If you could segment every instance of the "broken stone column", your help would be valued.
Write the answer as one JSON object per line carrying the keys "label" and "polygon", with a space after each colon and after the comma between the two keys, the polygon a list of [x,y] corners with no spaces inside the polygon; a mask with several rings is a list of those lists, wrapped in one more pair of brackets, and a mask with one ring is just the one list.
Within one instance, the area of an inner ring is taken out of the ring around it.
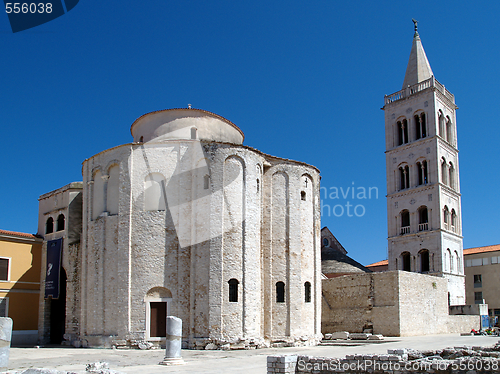
{"label": "broken stone column", "polygon": [[163,365],[181,365],[185,364],[181,356],[182,322],[180,318],[172,316],[167,316],[166,331],[166,355],[164,359],[160,364]]}
{"label": "broken stone column", "polygon": [[12,333],[13,322],[11,318],[5,317],[1,317],[0,320],[0,370],[8,367],[10,348]]}

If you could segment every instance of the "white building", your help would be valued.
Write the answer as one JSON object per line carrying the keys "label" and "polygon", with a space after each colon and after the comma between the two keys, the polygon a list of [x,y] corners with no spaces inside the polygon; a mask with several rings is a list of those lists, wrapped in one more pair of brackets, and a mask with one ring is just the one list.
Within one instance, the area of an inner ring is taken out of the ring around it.
{"label": "white building", "polygon": [[415,33],[402,90],[385,97],[385,116],[386,152],[389,270],[404,270],[431,274],[448,278],[450,305],[465,305],[465,284],[461,220],[461,196],[460,192],[455,105],[455,97],[436,80],[428,61],[415,24]]}
{"label": "white building", "polygon": [[[165,339],[165,316],[173,315],[183,319],[183,341],[190,347],[202,348],[212,342],[216,347],[229,344],[234,347],[264,346],[275,343],[294,345],[314,344],[320,339],[321,295],[319,171],[311,165],[270,156],[242,144],[244,137],[242,131],[227,119],[206,111],[188,108],[157,111],[138,118],[130,127],[134,142],[106,150],[84,161],[83,171],[81,239],[78,245],[63,243],[62,278],[66,278],[65,340],[76,345],[105,346],[129,344],[139,341],[160,342]],[[58,210],[67,211],[56,198],[64,189],[40,197],[40,234],[45,236],[44,225],[55,213],[53,199]],[[49,340],[51,326],[51,300],[42,297],[40,317],[42,340]]]}

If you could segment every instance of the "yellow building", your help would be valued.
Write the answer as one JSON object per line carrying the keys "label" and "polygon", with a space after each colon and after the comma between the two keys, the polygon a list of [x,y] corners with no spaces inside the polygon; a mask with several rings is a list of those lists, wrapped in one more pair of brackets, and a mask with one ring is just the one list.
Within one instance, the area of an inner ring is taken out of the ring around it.
{"label": "yellow building", "polygon": [[500,245],[493,245],[489,246],[464,249],[464,257],[466,280],[466,296],[468,304],[480,304],[483,299],[488,306],[490,316],[500,316]]}
{"label": "yellow building", "polygon": [[0,316],[13,318],[12,345],[36,344],[38,337],[38,311],[40,287],[41,261],[41,251],[43,239],[30,234],[0,230]]}

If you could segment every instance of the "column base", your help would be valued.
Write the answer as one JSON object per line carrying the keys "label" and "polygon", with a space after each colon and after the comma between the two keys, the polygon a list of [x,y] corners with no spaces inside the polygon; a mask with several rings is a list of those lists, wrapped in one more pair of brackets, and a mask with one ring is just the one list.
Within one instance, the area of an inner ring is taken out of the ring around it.
{"label": "column base", "polygon": [[173,366],[174,365],[184,365],[187,363],[181,358],[171,358],[165,357],[162,362],[159,363],[159,365]]}

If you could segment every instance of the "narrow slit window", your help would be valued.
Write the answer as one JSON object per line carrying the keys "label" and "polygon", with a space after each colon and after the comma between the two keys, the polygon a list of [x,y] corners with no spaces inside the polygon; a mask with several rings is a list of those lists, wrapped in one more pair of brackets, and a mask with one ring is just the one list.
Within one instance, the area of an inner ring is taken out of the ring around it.
{"label": "narrow slit window", "polygon": [[209,175],[205,175],[204,178],[204,189],[209,189],[210,185],[210,179]]}
{"label": "narrow slit window", "polygon": [[238,280],[233,278],[228,281],[229,287],[229,302],[238,302],[238,286],[239,282]]}
{"label": "narrow slit window", "polygon": [[282,281],[276,283],[276,302],[280,303],[284,303],[285,301],[285,286],[284,282],[280,282]]}
{"label": "narrow slit window", "polygon": [[304,286],[305,296],[305,301],[306,303],[310,303],[311,301],[311,283],[309,282],[305,282]]}
{"label": "narrow slit window", "polygon": [[305,191],[301,191],[301,199],[302,201],[306,201],[306,193]]}

